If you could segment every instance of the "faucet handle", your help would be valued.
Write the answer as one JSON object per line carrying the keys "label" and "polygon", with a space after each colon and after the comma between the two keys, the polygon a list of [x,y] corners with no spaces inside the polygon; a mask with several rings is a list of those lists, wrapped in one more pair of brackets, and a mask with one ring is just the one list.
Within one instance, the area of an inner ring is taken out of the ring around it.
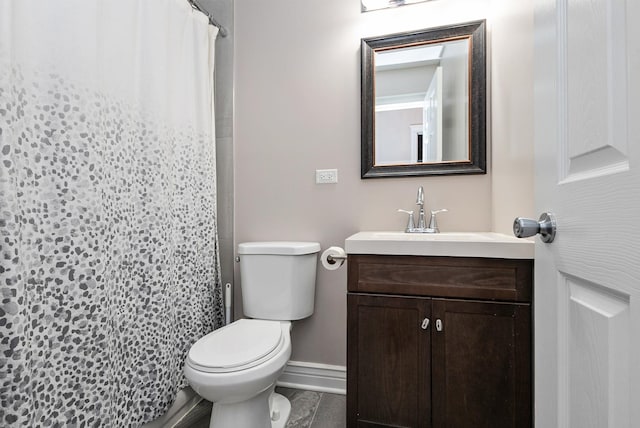
{"label": "faucet handle", "polygon": [[407,214],[408,214],[408,222],[405,231],[406,233],[412,232],[415,228],[415,226],[413,214],[415,212],[402,209],[398,209],[397,212],[401,212]]}
{"label": "faucet handle", "polygon": [[431,214],[429,224],[427,228],[427,233],[440,233],[439,229],[437,225],[437,220],[436,215],[439,213],[444,212],[448,212],[448,210],[446,209],[440,209],[438,210],[431,210],[430,212]]}

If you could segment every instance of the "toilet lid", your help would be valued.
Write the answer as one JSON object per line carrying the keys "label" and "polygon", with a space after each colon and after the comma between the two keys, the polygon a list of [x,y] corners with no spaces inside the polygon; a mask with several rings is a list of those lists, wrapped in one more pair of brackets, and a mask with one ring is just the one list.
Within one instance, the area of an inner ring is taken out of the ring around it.
{"label": "toilet lid", "polygon": [[274,321],[247,319],[241,319],[212,332],[198,340],[191,348],[188,355],[188,362],[196,369],[208,372],[226,372],[244,369],[257,365],[268,359],[274,353],[280,350],[284,342],[280,321]]}

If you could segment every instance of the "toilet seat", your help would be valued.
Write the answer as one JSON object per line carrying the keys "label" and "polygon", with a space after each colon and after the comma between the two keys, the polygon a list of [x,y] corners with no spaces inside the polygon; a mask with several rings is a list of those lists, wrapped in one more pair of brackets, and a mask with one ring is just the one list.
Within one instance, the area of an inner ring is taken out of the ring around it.
{"label": "toilet seat", "polygon": [[258,365],[270,359],[281,350],[285,342],[281,322],[264,320],[248,319],[241,319],[208,334],[197,341],[191,348],[187,357],[187,363],[193,368],[200,371],[210,373],[225,373],[244,370]]}

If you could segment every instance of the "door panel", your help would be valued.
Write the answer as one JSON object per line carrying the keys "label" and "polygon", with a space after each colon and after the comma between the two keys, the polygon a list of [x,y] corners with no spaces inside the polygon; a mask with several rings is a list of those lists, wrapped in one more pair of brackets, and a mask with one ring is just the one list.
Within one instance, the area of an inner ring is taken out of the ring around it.
{"label": "door panel", "polygon": [[629,313],[630,304],[628,295],[613,294],[610,290],[574,277],[562,275],[560,282],[563,296],[560,296],[561,307],[567,308],[566,324],[559,326],[560,343],[565,345],[558,350],[561,360],[561,372],[566,373],[565,384],[560,387],[561,394],[560,401],[566,404],[560,412],[560,419],[565,426],[586,427],[629,426],[627,409],[629,404],[629,362],[628,358],[631,329]]}
{"label": "door panel", "polygon": [[559,80],[559,95],[563,99],[561,114],[566,114],[567,122],[561,137],[565,167],[561,180],[573,180],[620,172],[628,169],[628,149],[626,115],[618,113],[626,111],[627,93],[627,63],[624,49],[626,32],[625,28],[624,1],[596,0],[565,0],[558,2],[558,22],[566,21],[566,25],[560,26],[559,43],[560,52],[566,54],[559,57],[559,69],[561,73]]}
{"label": "door panel", "polygon": [[432,349],[433,421],[434,427],[465,428],[472,426],[476,428],[525,428],[531,426],[531,386],[530,343],[531,313],[529,304],[519,304],[433,299],[433,321],[442,320],[442,331],[432,330],[433,345]]}

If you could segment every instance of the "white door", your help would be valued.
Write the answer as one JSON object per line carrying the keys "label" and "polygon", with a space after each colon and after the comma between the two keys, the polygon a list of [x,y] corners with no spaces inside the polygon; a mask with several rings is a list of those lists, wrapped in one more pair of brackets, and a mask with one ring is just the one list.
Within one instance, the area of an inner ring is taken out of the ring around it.
{"label": "white door", "polygon": [[443,137],[442,133],[443,107],[443,76],[442,67],[438,66],[436,69],[425,96],[423,112],[423,153],[426,153],[425,158],[425,162],[439,162],[443,160]]}
{"label": "white door", "polygon": [[539,428],[569,427],[578,428],[640,427],[640,24],[640,0],[536,0],[535,31],[535,97],[536,205],[539,212],[553,211],[557,219],[557,234],[554,243],[545,244],[536,238],[535,276],[535,426]]}

